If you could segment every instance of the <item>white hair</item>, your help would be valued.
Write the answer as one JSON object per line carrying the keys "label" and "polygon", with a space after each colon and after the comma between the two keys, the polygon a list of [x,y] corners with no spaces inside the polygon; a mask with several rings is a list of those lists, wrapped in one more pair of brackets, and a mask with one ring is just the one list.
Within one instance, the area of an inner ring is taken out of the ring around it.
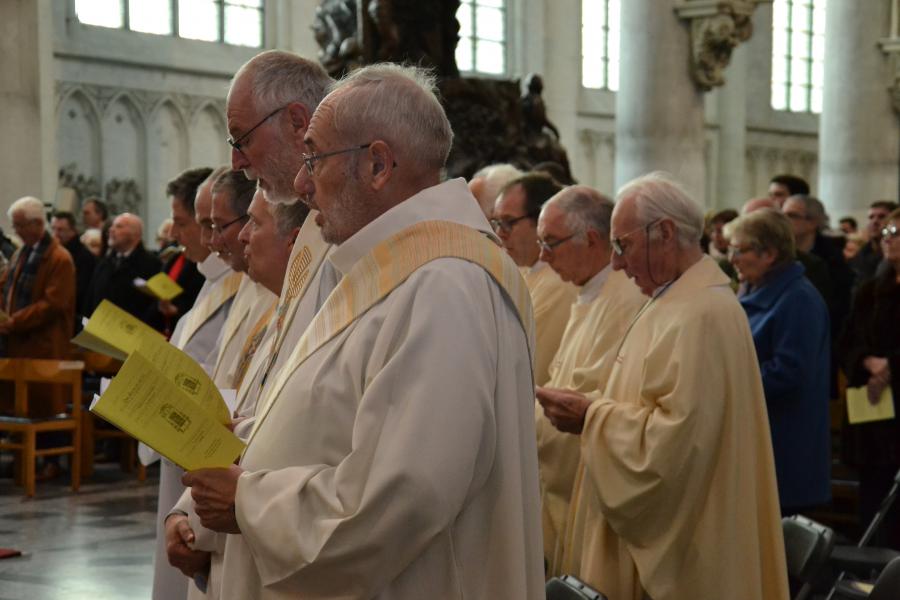
{"label": "white hair", "polygon": [[610,237],[610,227],[611,217],[614,205],[611,199],[594,189],[587,186],[578,185],[568,187],[555,195],[544,204],[544,208],[552,204],[562,211],[565,215],[568,228],[573,235],[583,240],[589,230],[595,230],[604,241],[608,242]]}
{"label": "white hair", "polygon": [[506,163],[499,163],[486,166],[475,173],[472,178],[473,181],[479,178],[483,179],[483,187],[478,195],[479,204],[482,208],[485,214],[490,214],[493,209],[495,202],[501,191],[508,183],[522,176],[525,173],[513,165]]}
{"label": "white hair", "polygon": [[451,147],[453,134],[448,118],[436,95],[436,77],[425,69],[388,63],[379,63],[356,70],[331,86],[326,102],[338,92],[341,100],[334,104],[332,126],[345,143],[367,143],[379,139],[388,143],[395,152],[401,152],[409,160],[430,170],[443,169]]}
{"label": "white hair", "polygon": [[34,221],[39,221],[46,222],[45,209],[42,201],[35,197],[31,196],[26,196],[19,199],[12,203],[7,212],[7,216],[11,219],[15,213],[22,213],[27,220]]}
{"label": "white hair", "polygon": [[668,173],[655,171],[632,180],[620,188],[616,196],[616,204],[627,198],[635,198],[636,219],[645,225],[659,219],[670,219],[675,224],[679,247],[685,248],[699,244],[703,231],[704,219],[702,210],[695,201],[691,199],[681,185]]}
{"label": "white hair", "polygon": [[325,96],[327,88],[333,81],[319,63],[304,58],[296,54],[280,50],[269,50],[256,55],[241,67],[232,78],[231,88],[242,75],[251,76],[251,87],[254,106],[258,108],[262,107],[262,111],[270,111],[294,102],[300,102],[307,106],[311,114]]}

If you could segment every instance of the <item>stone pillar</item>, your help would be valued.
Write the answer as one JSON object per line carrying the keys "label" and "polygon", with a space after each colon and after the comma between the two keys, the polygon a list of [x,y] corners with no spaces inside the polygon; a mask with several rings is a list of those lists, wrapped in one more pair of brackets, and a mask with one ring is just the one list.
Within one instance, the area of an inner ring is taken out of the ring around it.
{"label": "stone pillar", "polygon": [[8,233],[11,229],[6,215],[8,206],[18,198],[27,195],[34,195],[49,203],[53,202],[56,189],[55,128],[55,107],[52,44],[52,8],[49,0],[19,0],[0,2],[0,107],[0,130],[3,136],[3,159],[0,163],[0,222]]}
{"label": "stone pillar", "polygon": [[719,127],[718,163],[715,196],[709,194],[707,198],[707,206],[714,209],[738,208],[748,199],[746,169],[747,73],[747,58],[748,48],[742,44],[734,50],[728,70],[728,79],[726,84],[717,91],[717,112]]}
{"label": "stone pillar", "polygon": [[819,143],[819,192],[834,223],[842,216],[850,214],[862,215],[872,201],[879,199],[897,199],[900,162],[900,121],[893,110],[889,88],[894,81],[891,60],[876,43],[887,34],[890,17],[890,3],[886,1],[850,2],[843,0],[828,0],[827,7],[825,72]]}
{"label": "stone pillar", "polygon": [[616,142],[615,171],[616,189],[633,178],[654,170],[667,170],[684,184],[691,195],[701,203],[705,203],[704,128],[703,94],[693,80],[690,72],[691,58],[690,25],[679,18],[675,11],[677,0],[628,0],[621,3],[620,84],[616,99]]}

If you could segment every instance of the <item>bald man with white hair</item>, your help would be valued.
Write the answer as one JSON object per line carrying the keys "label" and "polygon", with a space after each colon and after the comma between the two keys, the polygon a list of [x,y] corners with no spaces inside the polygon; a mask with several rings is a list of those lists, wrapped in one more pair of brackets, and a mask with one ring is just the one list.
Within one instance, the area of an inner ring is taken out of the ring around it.
{"label": "bald man with white hair", "polygon": [[499,163],[484,167],[475,173],[468,184],[469,188],[488,220],[492,217],[495,203],[503,188],[510,182],[522,176],[525,173],[509,163]]}
{"label": "bald man with white hair", "polygon": [[699,247],[704,218],[698,205],[667,175],[655,172],[628,183],[619,191],[611,223],[612,266],[630,276],[648,299],[616,346],[610,378],[593,394],[555,390],[537,390],[548,420],[560,430],[580,436],[581,462],[575,483],[563,550],[562,571],[574,574],[613,600],[674,600],[698,596],[739,600],[788,599],[787,573],[772,449],[760,372],[747,319],[729,284],[729,279]]}

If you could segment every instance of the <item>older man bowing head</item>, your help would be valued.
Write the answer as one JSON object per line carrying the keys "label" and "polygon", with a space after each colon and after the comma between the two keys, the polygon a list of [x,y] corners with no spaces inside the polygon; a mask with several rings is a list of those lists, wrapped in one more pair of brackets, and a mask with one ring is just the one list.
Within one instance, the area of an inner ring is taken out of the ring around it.
{"label": "older man bowing head", "polygon": [[[647,300],[623,272],[612,270],[609,234],[613,202],[592,188],[585,186],[573,186],[564,189],[549,200],[542,209],[537,228],[540,256],[562,279],[578,286],[579,292],[576,302],[571,306],[569,319],[557,351],[549,367],[550,379],[545,388],[589,393],[604,385],[612,368],[615,347],[624,335],[629,322]],[[544,550],[551,575],[559,575],[565,524],[571,491],[579,461],[579,437],[558,431],[543,414],[540,405],[536,405],[536,424],[541,479]]]}
{"label": "older man bowing head", "polygon": [[612,599],[671,600],[696,596],[737,599],[788,598],[786,570],[773,460],[761,380],[748,323],[724,273],[698,246],[704,220],[698,206],[667,176],[655,172],[626,184],[619,192],[612,220],[613,267],[628,274],[650,299],[629,324],[623,339],[617,344],[611,375],[599,393],[589,398],[577,392],[538,390],[548,418],[561,430],[581,434],[581,471],[576,479],[563,556],[563,570],[575,573]]}
{"label": "older man bowing head", "polygon": [[516,267],[497,244],[484,217],[462,180],[439,183],[452,138],[449,122],[434,94],[434,81],[418,69],[376,64],[355,72],[336,86],[314,115],[305,139],[310,150],[295,185],[320,212],[323,237],[341,245],[328,260],[343,276],[293,352],[274,387],[294,381],[291,396],[262,401],[240,466],[187,474],[203,524],[227,532],[222,598],[348,598],[405,599],[469,597],[543,598],[529,338],[532,325],[528,293]]}

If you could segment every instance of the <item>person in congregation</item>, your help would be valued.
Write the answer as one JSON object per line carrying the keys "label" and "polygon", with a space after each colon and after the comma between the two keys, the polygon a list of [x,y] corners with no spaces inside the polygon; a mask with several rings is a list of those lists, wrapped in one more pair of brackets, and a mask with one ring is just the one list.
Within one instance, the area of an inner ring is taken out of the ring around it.
{"label": "person in congregation", "polygon": [[[281,291],[295,239],[309,211],[304,203],[270,203],[265,200],[261,190],[257,190],[249,209],[247,223],[240,233],[239,240],[245,251],[248,275],[266,288],[275,300]],[[225,534],[218,534],[202,527],[194,510],[190,490],[186,490],[165,520],[168,559],[171,564],[191,579],[198,573],[207,580],[207,598],[218,598],[220,594],[222,557],[224,550]],[[268,365],[277,327],[270,321],[256,351],[252,354],[246,376],[238,386],[234,433],[244,439],[249,432],[262,384],[262,379]],[[199,598],[199,590],[194,586],[189,586],[189,598]]]}
{"label": "person in congregation", "polygon": [[810,187],[808,182],[801,177],[790,174],[780,174],[771,178],[768,189],[768,198],[776,204],[779,211],[790,196],[799,195],[806,195],[810,194]]}
{"label": "person in congregation", "polygon": [[469,188],[487,218],[492,218],[495,203],[501,191],[509,182],[522,176],[524,173],[513,165],[506,163],[499,163],[486,166],[477,171],[468,183]]}
{"label": "person in congregation", "polygon": [[92,275],[96,265],[96,258],[80,241],[74,216],[71,212],[57,211],[52,216],[50,227],[54,236],[72,256],[76,271],[76,295],[75,332],[80,331],[81,327],[81,318],[86,315],[84,309]]}
{"label": "person in congregation", "polygon": [[84,307],[84,315],[90,316],[103,299],[107,300],[138,318],[145,320],[154,300],[134,286],[135,278],[148,279],[160,271],[160,264],[157,258],[145,249],[142,241],[143,223],[139,217],[130,213],[124,213],[114,218],[109,231],[109,252],[97,264],[91,279]]}
{"label": "person in congregation", "polygon": [[82,220],[85,230],[95,229],[101,232],[101,245],[99,256],[105,256],[109,248],[109,233],[112,223],[110,216],[110,210],[107,204],[99,197],[89,197],[82,203]]}
{"label": "person in congregation", "polygon": [[[266,328],[274,313],[281,282],[275,292],[268,289],[257,278],[251,275],[243,277],[224,328],[218,356],[212,372],[213,380],[224,389],[238,389],[250,363],[264,336]],[[210,215],[210,246],[217,255],[229,265],[234,272],[248,274],[248,264],[238,235],[249,218],[248,210],[257,188],[255,182],[248,180],[241,172],[228,170],[220,175],[212,186],[212,209]]]}
{"label": "person in congregation", "polygon": [[80,240],[85,247],[99,260],[103,257],[103,235],[100,229],[87,229],[80,235]]}
{"label": "person in congregation", "polygon": [[[198,262],[198,270],[206,279],[192,307],[178,322],[170,342],[200,364],[207,372],[211,372],[218,357],[222,334],[235,295],[241,283],[242,274],[234,272],[203,243],[200,223],[209,220],[211,209],[211,187],[218,174],[207,168],[187,169],[168,183],[166,191],[171,203],[174,237],[184,247],[187,259]],[[187,579],[176,569],[169,565],[166,552],[164,519],[184,491],[180,481],[183,471],[168,460],[162,458],[157,509],[157,541],[154,562],[153,599],[186,598],[188,592]],[[141,443],[138,450],[142,464],[148,465],[161,458],[156,452]]]}
{"label": "person in congregation", "polygon": [[532,324],[529,294],[514,263],[503,253],[463,180],[439,181],[453,139],[449,121],[435,95],[434,80],[418,68],[381,64],[359,69],[337,84],[315,112],[305,137],[309,151],[294,186],[315,209],[324,240],[340,245],[327,260],[344,276],[314,319],[279,379],[293,381],[291,396],[261,403],[240,465],[186,474],[203,525],[229,533],[225,548],[222,599],[292,597],[347,598],[498,597],[532,600],[543,599],[536,452],[532,417],[533,395],[529,341]]}
{"label": "person in congregation", "polygon": [[726,229],[730,242],[729,254],[741,282],[738,294],[740,302],[747,314],[759,364],[768,412],[782,515],[787,516],[800,513],[829,501],[831,494],[831,441],[829,402],[830,328],[828,310],[822,297],[804,275],[804,267],[795,260],[794,239],[790,221],[784,214],[768,209],[756,211],[730,223]]}
{"label": "person in congregation", "polygon": [[[842,364],[850,387],[866,387],[870,402],[876,403],[887,389],[891,393],[887,402],[893,402],[895,415],[900,415],[900,310],[900,209],[896,209],[885,217],[880,237],[885,265],[879,274],[861,284],[856,291],[851,311],[839,346],[842,351]],[[858,471],[860,523],[869,523],[882,500],[887,494],[900,467],[900,418],[843,426],[843,460]],[[900,518],[896,506],[889,513],[873,544],[900,549]]]}
{"label": "person in congregation", "polygon": [[[313,316],[337,282],[338,273],[323,259],[333,248],[321,238],[314,211],[309,211],[294,188],[294,179],[304,162],[303,155],[308,152],[304,139],[311,116],[333,81],[318,63],[289,52],[273,50],[260,53],[243,65],[234,76],[226,101],[233,169],[256,181],[263,195],[250,208],[250,217],[242,233],[247,244],[248,272],[281,292],[273,330],[256,354],[238,394],[238,413],[244,420],[235,427],[236,434],[245,438],[252,424],[256,404],[274,391],[278,376]],[[194,554],[188,544],[203,538],[173,516],[166,523],[172,564],[191,577],[201,564],[210,564],[210,557],[203,552]],[[216,552],[212,552],[207,594],[209,598],[218,598],[222,547]],[[273,250],[282,255],[285,244],[291,248],[286,271],[276,276],[280,263]],[[263,203],[270,208],[273,222],[266,221],[267,214],[257,210]],[[191,512],[191,503],[184,505],[180,503],[175,507],[182,512]],[[289,394],[293,392],[291,384],[277,388]],[[197,587],[189,586],[190,594],[197,595]],[[275,280],[280,276],[283,281],[280,288]],[[297,227],[299,232],[287,242]]]}
{"label": "person in congregation", "polygon": [[888,200],[881,200],[871,203],[868,212],[868,218],[866,226],[866,232],[868,236],[868,243],[864,244],[850,263],[851,267],[856,275],[856,282],[859,286],[864,282],[876,276],[879,267],[884,257],[881,244],[882,232],[886,224],[888,215],[898,207],[898,203]]}
{"label": "person in congregation", "polygon": [[563,188],[548,175],[529,173],[508,183],[497,198],[491,223],[506,250],[520,268],[531,293],[536,324],[535,381],[536,385],[544,385],[549,378],[549,364],[557,350],[568,320],[570,308],[577,294],[575,286],[562,280],[540,257],[537,234],[537,220],[543,203]]}
{"label": "person in congregation", "polygon": [[[24,243],[12,256],[8,268],[0,280],[2,295],[0,307],[7,317],[0,320],[0,355],[9,358],[41,358],[62,359],[68,357],[69,341],[72,335],[75,310],[76,284],[75,266],[70,255],[56,238],[47,231],[43,202],[33,197],[23,197],[13,202],[7,212],[14,231]],[[45,417],[64,412],[64,396],[61,391],[44,385],[33,386],[33,394],[47,398],[48,402],[31,402],[28,407],[32,417]]]}
{"label": "person in congregation", "polygon": [[[549,367],[550,378],[546,388],[593,392],[605,382],[612,367],[613,352],[631,320],[645,302],[644,296],[623,272],[612,270],[609,236],[612,201],[592,188],[585,186],[566,187],[546,202],[540,214],[537,230],[542,259],[564,280],[576,285],[579,291],[558,349]],[[544,416],[540,406],[536,403],[537,444],[541,483],[544,550],[549,575],[559,575],[565,524],[569,506],[570,494],[579,462],[579,437],[558,431]]]}
{"label": "person in congregation", "polygon": [[615,362],[607,382],[592,398],[578,392],[538,389],[538,397],[550,422],[560,430],[581,435],[581,463],[573,491],[563,556],[563,571],[574,574],[613,600],[678,600],[694,597],[743,599],[788,598],[787,574],[774,467],[761,379],[749,325],[724,273],[700,248],[704,216],[699,207],[669,175],[652,173],[627,183],[618,193],[611,224],[614,269],[625,271],[649,299],[615,349]]}

